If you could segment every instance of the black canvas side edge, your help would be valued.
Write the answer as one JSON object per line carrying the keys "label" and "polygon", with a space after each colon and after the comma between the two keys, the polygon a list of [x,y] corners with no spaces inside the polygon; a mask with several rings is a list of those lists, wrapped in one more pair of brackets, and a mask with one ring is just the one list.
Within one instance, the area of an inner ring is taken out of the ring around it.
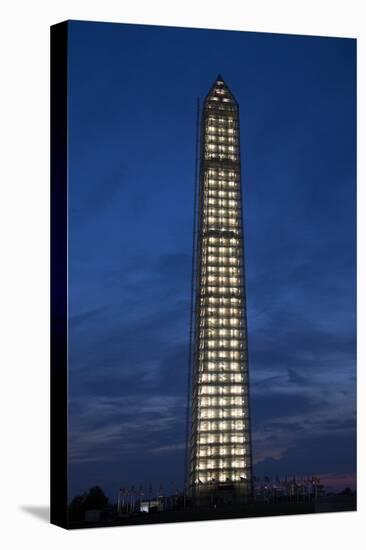
{"label": "black canvas side edge", "polygon": [[51,359],[51,472],[50,519],[51,523],[68,528],[68,486],[67,461],[67,271],[67,81],[68,22],[64,22],[51,27],[51,137]]}

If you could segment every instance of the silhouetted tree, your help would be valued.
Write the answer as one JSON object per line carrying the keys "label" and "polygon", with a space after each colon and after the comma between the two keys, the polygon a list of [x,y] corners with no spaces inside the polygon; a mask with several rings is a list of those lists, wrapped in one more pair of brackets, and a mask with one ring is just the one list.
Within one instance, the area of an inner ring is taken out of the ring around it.
{"label": "silhouetted tree", "polygon": [[107,507],[108,503],[108,499],[101,488],[99,486],[95,486],[90,489],[85,501],[85,509],[88,510],[96,509],[99,510],[103,510]]}
{"label": "silhouetted tree", "polygon": [[85,503],[87,495],[85,492],[83,495],[76,496],[72,501],[70,504],[69,509],[69,517],[70,521],[81,521],[84,519],[85,509]]}
{"label": "silhouetted tree", "polygon": [[69,509],[69,515],[70,521],[83,521],[87,510],[105,510],[108,505],[108,499],[101,488],[99,486],[95,486],[90,488],[88,493],[81,495],[75,497],[70,504]]}

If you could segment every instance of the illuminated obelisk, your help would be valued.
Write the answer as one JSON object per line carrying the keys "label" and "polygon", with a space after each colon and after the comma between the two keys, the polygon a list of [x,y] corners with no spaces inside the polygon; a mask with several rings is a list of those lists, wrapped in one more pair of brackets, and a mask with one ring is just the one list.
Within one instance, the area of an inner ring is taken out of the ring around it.
{"label": "illuminated obelisk", "polygon": [[249,404],[246,298],[242,217],[241,173],[239,127],[239,105],[220,75],[206,97],[203,106],[200,125],[200,160],[196,238],[195,285],[195,302],[193,328],[190,446],[188,464],[190,492],[195,502],[241,502],[250,499],[252,490],[251,438]]}

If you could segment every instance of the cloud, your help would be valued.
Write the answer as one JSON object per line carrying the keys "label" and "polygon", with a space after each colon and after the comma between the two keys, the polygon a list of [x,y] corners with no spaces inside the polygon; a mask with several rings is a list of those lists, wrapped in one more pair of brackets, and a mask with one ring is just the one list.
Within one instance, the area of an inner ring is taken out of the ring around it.
{"label": "cloud", "polygon": [[288,475],[316,473],[320,475],[327,474],[332,471],[335,474],[342,474],[355,471],[355,432],[351,432],[344,434],[324,434],[321,436],[309,434],[307,437],[302,439],[294,438],[290,446],[277,457],[269,457],[258,461],[255,465],[255,471],[257,475]]}
{"label": "cloud", "polygon": [[254,425],[259,427],[267,422],[271,423],[273,419],[285,417],[288,418],[295,416],[303,415],[314,408],[315,404],[307,395],[294,395],[274,392],[258,395],[254,393],[251,399],[251,413]]}
{"label": "cloud", "polygon": [[[71,463],[90,462],[112,462],[117,459],[124,460],[130,460],[134,453],[162,452],[165,447],[169,447],[169,441],[178,441],[174,444],[178,450],[184,445],[183,432],[184,426],[181,421],[182,411],[185,405],[179,396],[156,395],[150,396],[137,394],[123,399],[116,397],[90,399],[88,396],[78,402],[78,409],[77,420],[73,422],[69,435],[70,453],[69,457]],[[161,445],[165,440],[167,445]]]}
{"label": "cloud", "polygon": [[185,442],[184,442],[172,445],[167,445],[155,448],[153,448],[149,451],[151,454],[155,454],[159,455],[161,454],[174,452],[184,450],[186,447]]}

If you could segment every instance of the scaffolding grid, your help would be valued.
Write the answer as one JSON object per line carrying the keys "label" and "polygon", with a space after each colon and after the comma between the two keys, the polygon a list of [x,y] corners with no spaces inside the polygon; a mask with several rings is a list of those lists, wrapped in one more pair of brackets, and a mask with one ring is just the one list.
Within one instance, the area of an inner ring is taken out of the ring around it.
{"label": "scaffolding grid", "polygon": [[200,119],[198,194],[195,206],[195,223],[193,272],[194,304],[192,311],[190,397],[190,423],[188,430],[187,476],[191,495],[198,500],[225,490],[231,499],[250,498],[252,494],[252,464],[250,420],[244,249],[243,234],[239,115],[239,105],[220,75],[214,83],[204,101]]}

